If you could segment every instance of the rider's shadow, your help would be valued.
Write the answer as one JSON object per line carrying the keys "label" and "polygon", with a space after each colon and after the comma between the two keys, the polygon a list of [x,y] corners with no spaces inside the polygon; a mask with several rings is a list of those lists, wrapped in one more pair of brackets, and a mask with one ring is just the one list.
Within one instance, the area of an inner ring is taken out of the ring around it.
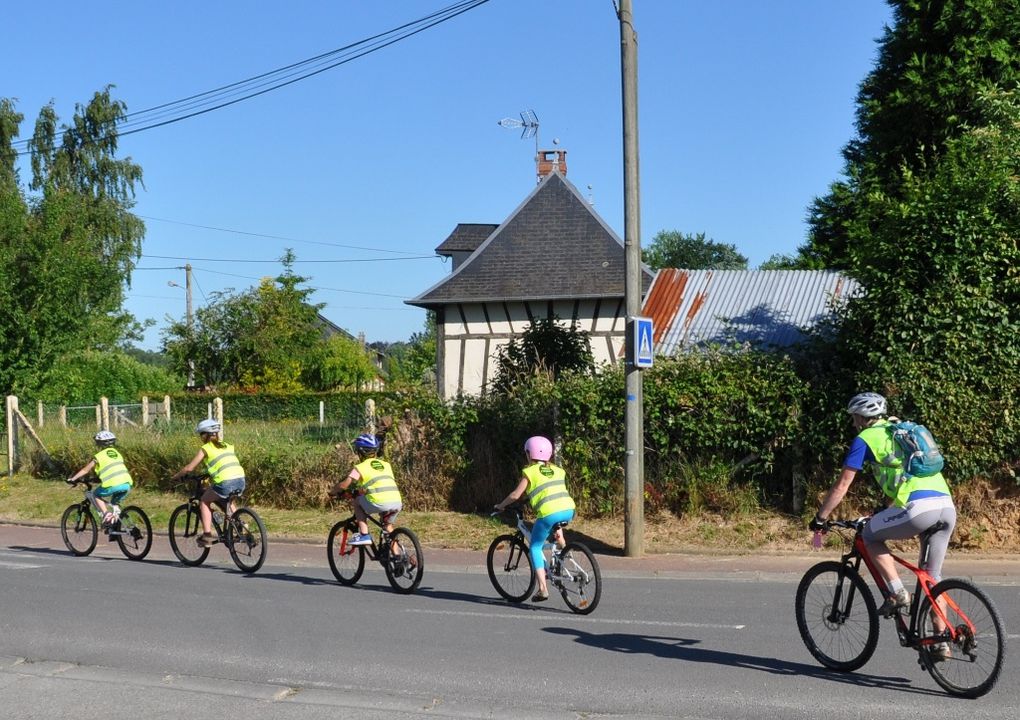
{"label": "rider's shadow", "polygon": [[892,689],[918,694],[945,697],[940,693],[929,689],[912,687],[908,678],[880,676],[858,673],[842,673],[814,665],[787,661],[777,658],[756,656],[699,647],[701,640],[621,633],[591,633],[577,628],[561,627],[545,627],[544,631],[558,635],[573,636],[576,642],[603,650],[631,654],[646,654],[667,659],[716,664],[724,666],[750,669],[778,675],[801,676],[833,681],[860,687]]}

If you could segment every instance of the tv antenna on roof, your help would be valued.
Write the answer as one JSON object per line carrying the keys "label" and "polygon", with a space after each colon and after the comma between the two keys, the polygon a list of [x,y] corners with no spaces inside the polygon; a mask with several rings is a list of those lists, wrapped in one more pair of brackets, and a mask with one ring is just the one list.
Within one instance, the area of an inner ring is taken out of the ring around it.
{"label": "tv antenna on roof", "polygon": [[535,112],[531,109],[520,112],[520,120],[508,117],[498,121],[498,125],[505,128],[522,128],[521,140],[535,137],[536,156],[538,154],[539,144],[538,136],[539,120]]}

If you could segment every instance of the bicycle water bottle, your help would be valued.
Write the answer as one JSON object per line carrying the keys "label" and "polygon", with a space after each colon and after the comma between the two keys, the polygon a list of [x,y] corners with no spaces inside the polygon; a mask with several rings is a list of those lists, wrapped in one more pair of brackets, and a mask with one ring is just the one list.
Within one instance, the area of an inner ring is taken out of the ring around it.
{"label": "bicycle water bottle", "polygon": [[814,549],[819,549],[822,547],[823,543],[822,535],[821,531],[816,531],[812,539],[812,545]]}
{"label": "bicycle water bottle", "polygon": [[213,518],[216,524],[222,524],[224,518],[224,514],[216,510],[213,514]]}

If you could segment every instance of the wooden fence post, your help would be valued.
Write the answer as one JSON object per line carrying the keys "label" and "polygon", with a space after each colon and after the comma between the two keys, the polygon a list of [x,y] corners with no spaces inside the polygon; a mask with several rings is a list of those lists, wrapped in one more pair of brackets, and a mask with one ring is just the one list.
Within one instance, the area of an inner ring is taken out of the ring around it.
{"label": "wooden fence post", "polygon": [[100,398],[101,416],[101,425],[100,430],[108,430],[110,426],[109,400],[104,396]]}
{"label": "wooden fence post", "polygon": [[147,427],[150,421],[149,416],[149,401],[147,396],[143,396],[141,400],[142,427]]}
{"label": "wooden fence post", "polygon": [[67,427],[67,405],[60,405],[58,412],[58,420],[60,425],[65,428]]}
{"label": "wooden fence post", "polygon": [[370,398],[365,403],[365,426],[366,424],[368,434],[375,434],[376,426],[376,408],[374,399]]}
{"label": "wooden fence post", "polygon": [[219,423],[220,427],[220,439],[223,440],[225,433],[225,428],[223,414],[223,401],[219,396],[213,399],[213,404],[212,416],[215,421]]}
{"label": "wooden fence post", "polygon": [[18,422],[16,416],[18,409],[18,398],[12,395],[6,396],[6,419],[7,441],[8,471],[8,476],[12,476],[17,468],[18,462],[19,445],[18,438]]}
{"label": "wooden fence post", "polygon": [[37,424],[40,428],[44,426],[44,406],[42,401],[37,401]]}
{"label": "wooden fence post", "polygon": [[320,400],[319,403],[319,422],[320,426],[324,425],[324,401]]}
{"label": "wooden fence post", "polygon": [[166,421],[169,423],[171,418],[171,409],[170,396],[165,394],[163,401],[163,408]]}

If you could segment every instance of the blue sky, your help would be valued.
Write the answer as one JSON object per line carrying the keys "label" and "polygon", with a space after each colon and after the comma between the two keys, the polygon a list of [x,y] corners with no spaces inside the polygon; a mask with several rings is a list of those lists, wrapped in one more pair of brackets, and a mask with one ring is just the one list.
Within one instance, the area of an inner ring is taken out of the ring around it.
{"label": "blue sky", "polygon": [[[185,307],[183,270],[167,269],[192,263],[197,307],[217,291],[245,288],[282,268],[276,261],[291,247],[328,319],[370,340],[404,340],[424,326],[424,311],[403,304],[451,272],[433,252],[458,222],[501,223],[534,188],[534,142],[496,123],[532,108],[540,120],[539,141],[568,151],[568,176],[617,234],[623,235],[622,149],[619,28],[611,0],[494,0],[401,42],[296,84],[206,115],[122,138],[120,151],[143,166],[145,182],[134,211],[148,223],[142,256],[128,292],[127,310],[156,322],[142,346],[156,350],[166,317],[183,318]],[[852,136],[856,89],[875,61],[878,40],[892,15],[884,0],[634,0],[634,18],[639,37],[639,122],[642,243],[663,229],[705,233],[717,242],[732,243],[756,265],[775,253],[792,253],[805,239],[807,206],[841,174],[841,148]],[[451,5],[455,0],[396,0],[369,2],[149,2],[97,0],[84,5],[58,1],[45,7],[20,2],[4,8],[5,37],[0,46],[0,96],[16,98],[27,137],[40,108],[52,99],[62,121],[107,83],[132,112],[204,92],[356,42]]]}

